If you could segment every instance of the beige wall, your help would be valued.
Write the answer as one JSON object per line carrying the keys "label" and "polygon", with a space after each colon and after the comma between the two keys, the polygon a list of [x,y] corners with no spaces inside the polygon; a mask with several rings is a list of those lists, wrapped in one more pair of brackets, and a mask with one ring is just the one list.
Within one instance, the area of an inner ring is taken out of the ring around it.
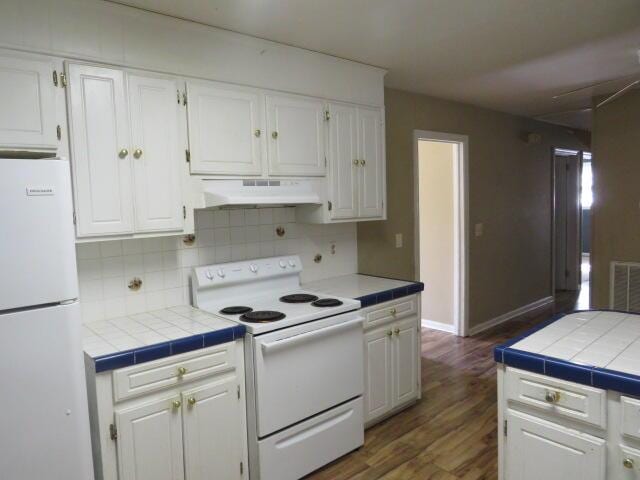
{"label": "beige wall", "polygon": [[455,144],[420,140],[418,147],[419,206],[420,272],[419,280],[431,286],[422,294],[422,319],[428,320],[450,325],[454,323],[453,313],[454,263],[454,178]]}
{"label": "beige wall", "polygon": [[609,307],[609,264],[613,260],[640,262],[640,92],[634,91],[621,98],[597,109],[594,115],[593,138],[594,198],[592,212],[593,306],[598,307]]}
{"label": "beige wall", "polygon": [[[484,235],[479,238],[470,237],[469,306],[470,325],[474,326],[549,295],[551,274],[550,241],[551,181],[551,146],[570,148],[587,148],[581,139],[589,136],[571,134],[564,128],[472,106],[392,89],[385,89],[387,166],[387,198],[388,220],[381,222],[363,222],[358,225],[358,247],[359,269],[361,273],[408,279],[417,278],[414,257],[414,226],[413,131],[417,129],[469,135],[469,210],[471,229],[476,222],[484,222]],[[522,139],[525,132],[539,132],[543,139],[539,145],[526,145]],[[402,233],[405,239],[403,248],[395,249],[395,233]]]}

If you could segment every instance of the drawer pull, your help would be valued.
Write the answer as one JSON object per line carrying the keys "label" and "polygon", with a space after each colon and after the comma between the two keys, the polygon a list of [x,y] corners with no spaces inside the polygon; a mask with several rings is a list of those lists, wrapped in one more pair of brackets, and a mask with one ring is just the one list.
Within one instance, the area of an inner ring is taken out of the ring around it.
{"label": "drawer pull", "polygon": [[630,458],[625,458],[623,461],[623,466],[628,469],[633,469],[634,467],[634,460]]}
{"label": "drawer pull", "polygon": [[387,336],[391,337],[393,333],[392,330],[387,331]]}
{"label": "drawer pull", "polygon": [[187,369],[184,367],[179,367],[177,370],[178,376],[183,376],[187,373]]}
{"label": "drawer pull", "polygon": [[396,308],[392,308],[390,311],[391,315],[394,315],[395,316],[397,312]]}
{"label": "drawer pull", "polygon": [[398,336],[399,336],[400,330],[401,329],[397,328],[394,331],[395,335]]}
{"label": "drawer pull", "polygon": [[181,407],[181,401],[179,400],[175,400],[172,402],[172,406],[175,411]]}
{"label": "drawer pull", "polygon": [[545,396],[545,400],[549,403],[556,403],[558,402],[560,398],[560,394],[557,392],[552,392],[548,391]]}
{"label": "drawer pull", "polygon": [[187,401],[190,407],[191,406],[195,406],[196,402],[197,402],[195,398],[193,397],[189,397]]}

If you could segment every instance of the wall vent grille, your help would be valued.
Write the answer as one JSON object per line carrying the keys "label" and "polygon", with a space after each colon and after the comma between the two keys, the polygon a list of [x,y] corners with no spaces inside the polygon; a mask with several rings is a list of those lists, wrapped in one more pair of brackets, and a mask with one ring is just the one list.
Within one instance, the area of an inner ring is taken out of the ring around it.
{"label": "wall vent grille", "polygon": [[611,263],[611,278],[610,307],[615,310],[627,311],[636,313],[640,313],[640,263],[622,262],[615,261]]}

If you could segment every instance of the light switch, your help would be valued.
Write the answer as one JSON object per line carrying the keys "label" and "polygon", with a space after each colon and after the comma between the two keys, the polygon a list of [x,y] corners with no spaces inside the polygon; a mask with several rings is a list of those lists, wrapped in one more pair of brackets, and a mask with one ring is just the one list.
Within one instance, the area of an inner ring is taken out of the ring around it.
{"label": "light switch", "polygon": [[483,223],[476,223],[475,226],[475,237],[479,237],[483,235]]}
{"label": "light switch", "polygon": [[401,233],[397,233],[396,235],[395,233],[395,247],[398,248],[402,248],[403,244],[403,236]]}

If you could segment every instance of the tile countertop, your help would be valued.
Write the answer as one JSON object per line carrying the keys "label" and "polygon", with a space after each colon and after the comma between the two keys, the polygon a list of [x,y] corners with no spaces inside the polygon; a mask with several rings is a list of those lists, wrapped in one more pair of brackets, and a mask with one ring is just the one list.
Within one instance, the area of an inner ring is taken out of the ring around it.
{"label": "tile countertop", "polygon": [[85,323],[83,327],[83,348],[86,355],[94,361],[96,372],[101,372],[154,360],[231,341],[244,336],[245,330],[244,326],[188,306],[178,306],[155,311],[101,321]]}
{"label": "tile countertop", "polygon": [[540,325],[532,330],[497,347],[494,352],[495,360],[506,365],[566,380],[633,395],[640,395],[640,315],[623,312],[592,310],[559,315]]}
{"label": "tile countertop", "polygon": [[360,274],[351,274],[347,275],[330,278],[303,284],[303,287],[308,290],[333,295],[357,299],[360,301],[363,308],[374,304],[381,303],[397,298],[418,293],[424,290],[424,284],[420,282],[405,281]]}

